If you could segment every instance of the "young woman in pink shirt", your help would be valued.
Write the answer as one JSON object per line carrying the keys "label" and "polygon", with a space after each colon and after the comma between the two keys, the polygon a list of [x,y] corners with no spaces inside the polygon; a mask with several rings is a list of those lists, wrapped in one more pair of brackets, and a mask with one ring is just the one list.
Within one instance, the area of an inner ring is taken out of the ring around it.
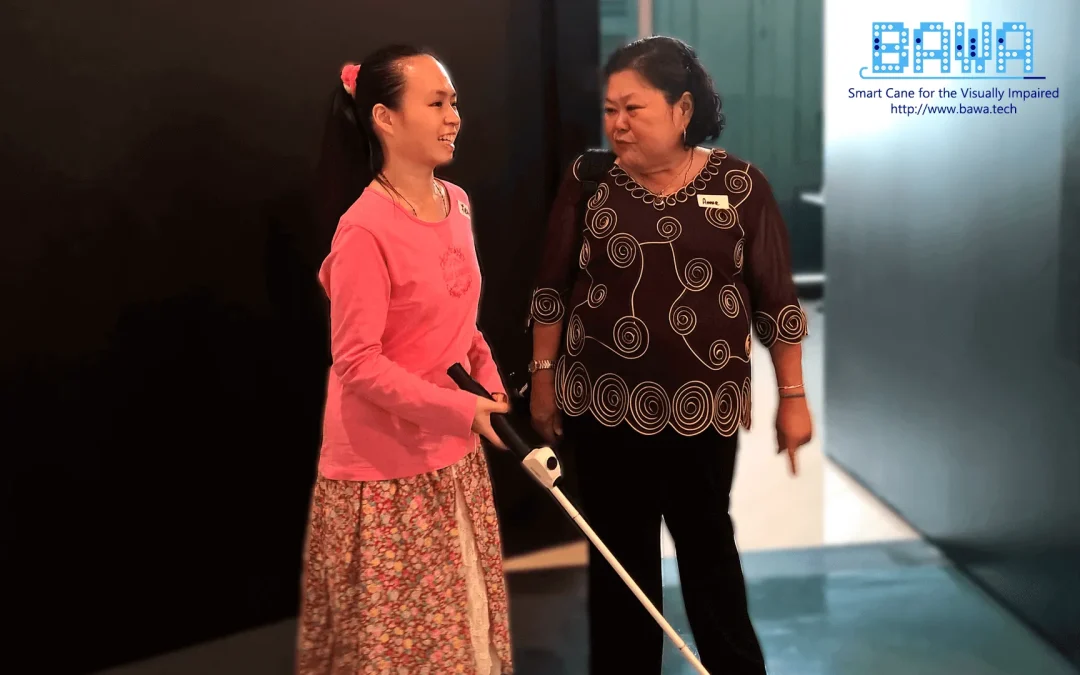
{"label": "young woman in pink shirt", "polygon": [[[476,325],[481,278],[474,247],[468,195],[461,188],[433,176],[434,169],[451,161],[461,121],[451,80],[443,64],[424,51],[408,47],[387,47],[342,70],[342,86],[335,96],[320,168],[321,199],[329,217],[340,220],[319,276],[330,302],[332,356],[318,478],[314,488],[304,561],[303,599],[299,627],[297,664],[299,673],[327,675],[392,672],[503,675],[512,672],[507,602],[496,513],[481,436],[502,447],[490,424],[490,414],[507,411],[503,385],[487,343]],[[445,372],[459,362],[499,400],[493,402],[459,390]]]}

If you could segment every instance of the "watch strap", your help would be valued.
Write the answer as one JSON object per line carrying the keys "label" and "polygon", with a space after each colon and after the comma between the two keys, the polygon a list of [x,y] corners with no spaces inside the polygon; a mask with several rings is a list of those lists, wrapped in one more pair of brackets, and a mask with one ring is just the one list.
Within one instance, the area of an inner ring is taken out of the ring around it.
{"label": "watch strap", "polygon": [[528,372],[531,374],[541,370],[554,369],[555,365],[554,361],[546,359],[540,360],[531,360],[528,366]]}

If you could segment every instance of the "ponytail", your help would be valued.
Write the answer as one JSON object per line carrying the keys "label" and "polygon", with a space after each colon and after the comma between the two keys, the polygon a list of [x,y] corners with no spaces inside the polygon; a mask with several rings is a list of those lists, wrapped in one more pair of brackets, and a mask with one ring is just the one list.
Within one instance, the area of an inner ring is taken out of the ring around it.
{"label": "ponytail", "polygon": [[357,112],[354,99],[340,86],[331,98],[329,115],[323,136],[321,152],[316,171],[316,198],[318,222],[324,251],[328,250],[339,220],[358,198],[373,179],[369,142],[357,120]]}
{"label": "ponytail", "polygon": [[405,85],[405,78],[399,63],[402,59],[429,54],[426,50],[404,45],[394,45],[379,49],[365,58],[361,65],[347,64],[342,68],[341,79],[330,101],[330,109],[323,136],[321,152],[316,171],[316,201],[321,250],[327,253],[341,216],[352,206],[371,182],[378,179],[385,162],[384,149],[375,133],[371,115],[374,107],[380,103],[393,110],[399,109]]}

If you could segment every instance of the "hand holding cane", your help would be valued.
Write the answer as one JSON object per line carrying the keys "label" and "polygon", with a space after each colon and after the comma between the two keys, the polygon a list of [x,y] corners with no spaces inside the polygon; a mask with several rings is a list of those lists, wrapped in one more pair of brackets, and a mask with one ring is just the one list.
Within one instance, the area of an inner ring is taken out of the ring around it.
{"label": "hand holding cane", "polygon": [[[522,464],[538,483],[547,489],[568,515],[605,559],[664,631],[687,661],[692,665],[699,675],[710,675],[682,638],[667,621],[596,534],[559,487],[562,477],[560,464],[553,450],[545,446],[533,449],[515,429],[510,418],[505,414],[492,413],[490,417],[492,428],[509,450],[519,458]],[[460,364],[456,364],[448,370],[448,374],[460,388],[481,397],[494,398],[468,374]]]}

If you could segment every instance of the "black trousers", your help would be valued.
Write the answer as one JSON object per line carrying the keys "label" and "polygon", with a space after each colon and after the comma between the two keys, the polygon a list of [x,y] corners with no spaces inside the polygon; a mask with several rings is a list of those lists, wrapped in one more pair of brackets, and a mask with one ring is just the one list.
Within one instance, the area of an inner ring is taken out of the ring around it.
{"label": "black trousers", "polygon": [[[587,413],[579,418],[564,417],[565,440],[571,445],[576,459],[580,508],[587,521],[658,609],[663,607],[660,531],[663,517],[676,546],[684,604],[701,662],[712,674],[759,675],[766,672],[762,651],[748,612],[746,588],[729,512],[729,499],[736,459],[737,437],[725,438],[711,430],[696,437],[685,437],[669,428],[655,436],[642,436],[624,424],[614,429],[602,425]],[[591,675],[660,675],[665,634],[601,555],[593,549],[588,572],[589,589],[590,671]]]}

